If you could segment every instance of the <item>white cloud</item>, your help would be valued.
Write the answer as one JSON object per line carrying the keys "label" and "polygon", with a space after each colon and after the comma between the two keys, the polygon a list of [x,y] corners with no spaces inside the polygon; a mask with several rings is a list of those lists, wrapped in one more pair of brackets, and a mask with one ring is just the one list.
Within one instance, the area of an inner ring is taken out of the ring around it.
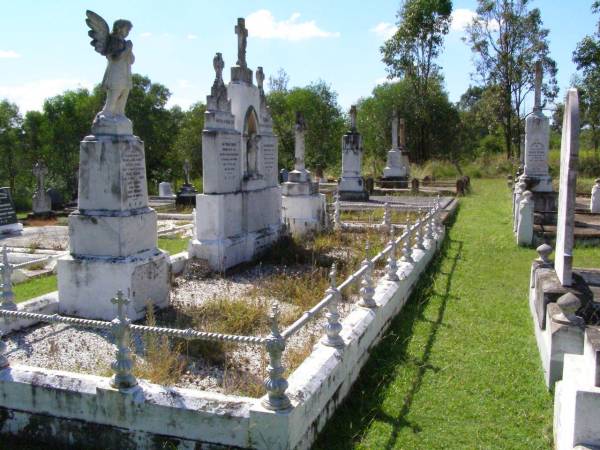
{"label": "white cloud", "polygon": [[[477,20],[477,13],[471,10],[463,8],[455,9],[452,14],[451,31],[456,31],[461,32],[465,30],[466,26],[471,24],[475,18]],[[499,27],[497,21],[494,20],[490,22],[490,30],[498,30]]]}
{"label": "white cloud", "polygon": [[400,81],[400,78],[395,77],[391,79],[390,80],[387,76],[383,76],[374,80],[376,86],[377,85],[378,85],[386,83],[394,83]]}
{"label": "white cloud", "polygon": [[390,38],[394,35],[398,28],[393,24],[386,22],[381,22],[369,30],[374,33],[381,38],[386,40]]}
{"label": "white cloud", "polygon": [[471,10],[463,8],[458,8],[453,11],[452,14],[451,31],[463,31],[467,25],[472,23],[473,19],[477,17],[477,13]]}
{"label": "white cloud", "polygon": [[152,33],[150,32],[144,32],[140,34],[140,37],[145,38],[151,37],[152,35]]}
{"label": "white cloud", "polygon": [[341,33],[324,31],[317,26],[314,20],[311,21],[299,22],[300,14],[296,12],[291,15],[287,20],[276,21],[271,12],[263,9],[252,13],[246,18],[246,25],[251,36],[266,39],[281,39],[285,40],[296,41],[314,38],[322,38],[339,37]]}
{"label": "white cloud", "polygon": [[11,50],[0,50],[0,59],[6,58],[7,59],[11,59],[20,58],[21,55],[16,52],[17,51]]}
{"label": "white cloud", "polygon": [[86,88],[91,89],[94,85],[86,80],[64,78],[58,79],[49,79],[26,82],[22,84],[6,85],[0,85],[0,98],[7,98],[8,100],[17,104],[22,112],[33,110],[41,110],[45,99],[62,93],[68,89]]}
{"label": "white cloud", "polygon": [[194,40],[198,38],[198,36],[194,34],[190,33],[187,35],[187,39],[190,40]]}

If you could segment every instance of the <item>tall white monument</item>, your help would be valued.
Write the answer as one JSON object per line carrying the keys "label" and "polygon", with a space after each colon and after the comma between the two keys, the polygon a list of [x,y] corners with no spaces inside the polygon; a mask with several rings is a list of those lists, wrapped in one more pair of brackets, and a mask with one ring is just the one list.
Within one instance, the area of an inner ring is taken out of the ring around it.
{"label": "tall white monument", "polygon": [[535,96],[533,112],[526,119],[526,124],[524,166],[524,172],[521,178],[527,185],[527,190],[532,192],[536,212],[541,216],[544,223],[554,222],[556,207],[556,194],[553,190],[552,179],[549,173],[548,155],[549,151],[549,118],[543,114],[541,100],[542,78],[542,66],[539,60],[536,65],[535,90]]}
{"label": "tall white monument", "polygon": [[133,135],[131,122],[123,113],[131,84],[132,42],[124,40],[132,26],[129,21],[116,20],[111,33],[104,19],[89,10],[87,22],[90,28],[91,43],[99,53],[107,57],[108,63],[103,83],[107,96],[104,108],[96,117],[92,126],[92,134],[84,138],[80,145],[80,153],[78,209],[69,216],[69,255],[58,260],[59,311],[64,314],[109,320],[114,318],[115,312],[109,301],[117,290],[122,290],[130,300],[128,316],[135,319],[143,317],[148,303],[161,307],[169,305],[170,273],[167,254],[157,249],[157,214],[148,205],[144,144],[138,137]]}
{"label": "tall white monument", "polygon": [[338,188],[340,200],[359,201],[366,201],[370,197],[366,189],[365,180],[361,177],[363,152],[361,135],[357,132],[356,123],[357,110],[355,105],[352,105],[350,111],[351,128],[342,138],[342,173]]}
{"label": "tall white monument", "polygon": [[272,130],[272,121],[263,89],[264,73],[260,66],[256,71],[257,87],[252,82],[252,71],[248,67],[246,61],[247,32],[243,18],[239,18],[235,29],[238,39],[238,55],[237,64],[231,68],[231,81],[226,87],[222,77],[224,64],[221,54],[217,53],[213,61],[216,76],[208,99],[203,134],[203,194],[197,195],[194,222],[194,235],[189,247],[190,256],[207,260],[214,270],[223,270],[245,261],[249,261],[260,254],[279,238],[281,230],[281,191],[278,180],[278,164],[277,139]]}
{"label": "tall white monument", "polygon": [[324,228],[326,224],[326,201],[325,194],[319,194],[318,183],[313,183],[311,173],[305,169],[305,141],[306,125],[302,112],[297,112],[295,127],[295,167],[288,175],[288,181],[282,184],[282,220],[293,234],[302,235],[311,231],[318,231]]}
{"label": "tall white monument", "polygon": [[572,265],[574,242],[575,210],[576,206],[576,188],[579,145],[579,106],[577,89],[571,87],[566,94],[562,131],[558,211],[555,259],[555,269],[562,286],[572,286]]}
{"label": "tall white monument", "polygon": [[410,170],[407,147],[406,146],[406,136],[405,123],[404,119],[398,117],[397,111],[394,109],[391,126],[392,136],[392,148],[388,151],[387,158],[387,163],[383,173],[383,177],[381,181],[385,182],[384,187],[390,187],[407,188]]}

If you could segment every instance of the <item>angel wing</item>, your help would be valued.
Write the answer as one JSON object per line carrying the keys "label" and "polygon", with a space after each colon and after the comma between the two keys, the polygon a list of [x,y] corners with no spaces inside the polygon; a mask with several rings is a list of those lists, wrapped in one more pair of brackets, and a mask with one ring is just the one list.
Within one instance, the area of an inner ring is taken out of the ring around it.
{"label": "angel wing", "polygon": [[85,15],[87,16],[86,23],[90,29],[87,34],[93,39],[90,43],[95,49],[99,53],[106,57],[109,45],[110,35],[109,27],[106,21],[100,16],[93,11],[87,10]]}

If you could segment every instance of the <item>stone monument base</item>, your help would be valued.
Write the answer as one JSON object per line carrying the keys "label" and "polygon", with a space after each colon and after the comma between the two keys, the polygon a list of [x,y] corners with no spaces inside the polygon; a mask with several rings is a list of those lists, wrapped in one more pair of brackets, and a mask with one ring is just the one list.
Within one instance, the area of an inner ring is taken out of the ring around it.
{"label": "stone monument base", "polygon": [[365,182],[362,177],[355,177],[351,178],[347,177],[346,178],[342,177],[338,186],[339,192],[340,200],[347,201],[367,201],[369,198],[369,194],[366,188]]}
{"label": "stone monument base", "polygon": [[252,260],[279,239],[281,232],[281,189],[276,186],[252,191],[223,194],[201,194],[196,196],[196,213],[194,219],[194,236],[189,246],[189,256],[207,260],[213,270],[221,271],[243,262]]}
{"label": "stone monument base", "polygon": [[281,225],[275,225],[250,233],[215,240],[201,240],[194,239],[189,243],[188,252],[190,258],[197,258],[206,260],[211,268],[216,271],[223,271],[241,263],[250,261],[261,255],[274,243],[279,239],[281,230]]}
{"label": "stone monument base", "polygon": [[557,208],[558,192],[541,192],[533,191],[534,208],[534,212],[538,218],[535,223],[541,221],[541,224],[548,225],[553,225],[557,223]]}
{"label": "stone monument base", "polygon": [[407,189],[409,186],[409,180],[408,176],[383,176],[379,181],[382,188],[388,188]]}
{"label": "stone monument base", "polygon": [[11,223],[13,224],[9,224],[0,226],[0,235],[17,234],[21,233],[23,229],[23,225],[20,223]]}
{"label": "stone monument base", "polygon": [[195,206],[196,196],[198,193],[194,186],[190,184],[184,184],[178,192],[176,196],[176,205],[187,206]]}
{"label": "stone monument base", "polygon": [[124,295],[132,301],[127,307],[127,315],[134,321],[145,317],[147,304],[151,303],[154,307],[163,308],[169,305],[170,279],[169,255],[157,249],[124,258],[107,258],[95,257],[77,258],[70,255],[62,257],[58,260],[59,313],[92,319],[113,320],[116,316],[116,308],[110,302],[118,290],[122,290]]}
{"label": "stone monument base", "polygon": [[310,232],[318,232],[324,229],[326,225],[326,197],[323,193],[322,194],[308,195],[282,196],[282,221],[293,235],[303,235]]}

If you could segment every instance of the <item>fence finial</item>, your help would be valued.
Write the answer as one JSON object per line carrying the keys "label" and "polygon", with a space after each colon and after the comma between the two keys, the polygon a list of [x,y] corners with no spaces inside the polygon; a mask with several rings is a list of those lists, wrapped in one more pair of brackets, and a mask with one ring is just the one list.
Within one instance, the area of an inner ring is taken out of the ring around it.
{"label": "fence finial", "polygon": [[409,220],[408,215],[407,216],[406,226],[405,228],[406,234],[405,238],[403,242],[402,253],[403,255],[401,259],[402,261],[411,264],[415,263],[412,257],[412,250],[411,246],[412,234],[412,227]]}
{"label": "fence finial", "polygon": [[339,321],[340,317],[338,307],[341,295],[336,285],[336,278],[337,272],[335,263],[333,263],[330,273],[330,286],[326,293],[327,295],[331,295],[331,298],[327,305],[327,311],[326,315],[327,323],[325,327],[326,334],[323,338],[321,342],[325,345],[339,348],[344,346],[344,342],[339,334],[343,328]]}
{"label": "fence finial", "polygon": [[388,256],[386,270],[387,268],[387,279],[390,281],[399,281],[399,278],[397,274],[398,269],[396,257],[396,240],[394,236],[393,226],[390,229],[390,240],[389,244],[391,248]]}
{"label": "fence finial", "polygon": [[267,351],[269,355],[268,375],[264,383],[268,395],[261,402],[266,409],[278,411],[287,409],[292,405],[285,392],[288,386],[288,382],[283,376],[284,372],[284,368],[281,363],[282,354],[285,349],[285,339],[280,335],[279,324],[279,307],[276,302],[271,306],[270,322],[271,334],[266,338],[265,345]]}
{"label": "fence finial", "polygon": [[1,296],[0,309],[9,310],[13,311],[17,310],[17,306],[14,301],[14,294],[12,290],[12,283],[11,279],[12,273],[12,268],[9,262],[7,248],[4,244],[2,251],[2,289]]}
{"label": "fence finial", "polygon": [[116,359],[111,366],[114,372],[115,372],[111,380],[111,385],[118,389],[125,389],[133,387],[137,385],[137,380],[132,373],[134,364],[131,356],[130,343],[130,320],[127,318],[124,307],[130,303],[130,300],[125,297],[120,289],[115,297],[110,302],[117,305],[117,317],[112,322],[112,327],[115,340],[117,346]]}
{"label": "fence finial", "polygon": [[378,306],[373,299],[375,289],[374,289],[372,276],[373,268],[373,264],[370,258],[370,244],[368,238],[365,247],[365,258],[362,263],[365,268],[360,290],[361,298],[358,303],[359,306],[367,308],[374,308]]}

